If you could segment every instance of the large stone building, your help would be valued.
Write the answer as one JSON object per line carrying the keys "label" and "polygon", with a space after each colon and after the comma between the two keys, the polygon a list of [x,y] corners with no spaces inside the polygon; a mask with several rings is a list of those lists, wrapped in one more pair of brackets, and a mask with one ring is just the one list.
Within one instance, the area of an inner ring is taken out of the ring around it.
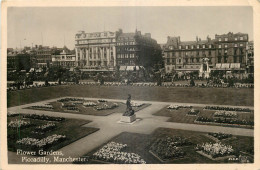
{"label": "large stone building", "polygon": [[246,51],[247,59],[247,68],[249,73],[253,73],[254,71],[254,43],[255,42],[251,41],[247,43],[247,53]]}
{"label": "large stone building", "polygon": [[163,50],[163,55],[166,73],[170,73],[174,71],[200,71],[203,64],[205,58],[207,58],[207,63],[210,70],[245,70],[246,64],[246,45],[248,41],[248,34],[238,33],[234,34],[230,32],[228,34],[216,35],[214,40],[208,37],[204,41],[197,37],[195,41],[181,41],[179,37],[168,37],[167,42]]}
{"label": "large stone building", "polygon": [[151,38],[151,34],[150,33],[146,33],[142,36],[141,31],[136,31],[133,33],[124,33],[120,32],[118,38],[117,36],[116,53],[116,61],[118,66],[140,66],[147,67],[152,66],[157,62],[161,55],[161,51],[160,46],[157,42],[157,41]]}
{"label": "large stone building", "polygon": [[30,54],[26,53],[9,52],[7,55],[7,69],[8,71],[15,70],[19,70],[17,71],[24,70],[29,70],[31,66],[30,65]]}
{"label": "large stone building", "polygon": [[52,66],[60,66],[66,68],[68,68],[75,67],[76,57],[75,55],[70,53],[69,51],[64,49],[60,54],[52,55]]}
{"label": "large stone building", "polygon": [[80,31],[76,34],[75,39],[76,63],[76,66],[78,66],[82,68],[113,68],[116,64],[116,32],[112,32],[108,31],[103,32],[85,33],[84,31]]}

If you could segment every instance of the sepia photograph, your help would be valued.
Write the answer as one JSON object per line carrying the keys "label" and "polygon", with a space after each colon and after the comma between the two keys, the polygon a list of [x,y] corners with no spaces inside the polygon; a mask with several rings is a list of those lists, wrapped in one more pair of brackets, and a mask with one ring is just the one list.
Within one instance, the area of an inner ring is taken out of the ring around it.
{"label": "sepia photograph", "polygon": [[253,6],[105,6],[99,6],[7,6],[6,11],[6,48],[1,49],[6,52],[5,65],[6,76],[5,87],[1,92],[6,93],[6,111],[1,117],[5,116],[6,128],[6,136],[0,136],[7,141],[6,152],[7,165],[56,165],[69,164],[73,165],[150,164],[218,164],[253,165],[256,161],[255,156],[254,129],[255,125],[254,102],[254,29]]}

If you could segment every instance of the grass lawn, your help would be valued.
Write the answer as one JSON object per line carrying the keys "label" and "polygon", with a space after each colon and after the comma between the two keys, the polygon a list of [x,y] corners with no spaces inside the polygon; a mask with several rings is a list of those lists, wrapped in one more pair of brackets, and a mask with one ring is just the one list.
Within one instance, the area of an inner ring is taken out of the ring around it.
{"label": "grass lawn", "polygon": [[[201,155],[196,152],[194,148],[197,144],[201,144],[206,142],[210,142],[215,143],[212,139],[206,136],[206,133],[190,131],[173,129],[163,128],[157,128],[153,133],[149,135],[133,133],[124,132],[113,138],[109,142],[113,141],[119,143],[127,144],[127,147],[122,151],[127,152],[133,152],[138,154],[149,164],[159,164],[163,162],[161,162],[149,152],[151,145],[159,138],[167,136],[173,137],[174,136],[179,136],[190,139],[189,140],[193,144],[182,148],[186,153],[185,157],[181,159],[177,159],[168,161],[163,163],[169,163],[173,164],[186,163],[186,164],[193,163],[235,163],[237,162],[226,160],[214,161]],[[252,151],[254,145],[254,141],[253,137],[234,136],[234,137],[225,140],[221,140],[221,143],[231,145],[235,151],[239,152],[240,151],[248,153],[248,152]],[[90,156],[102,147],[103,145],[86,154],[86,156]],[[87,163],[99,163],[96,161],[92,160]]]}
{"label": "grass lawn", "polygon": [[[56,128],[50,131],[48,131],[41,135],[39,134],[37,135],[31,132],[34,131],[35,127],[38,126],[47,124],[47,121],[34,119],[27,119],[26,117],[25,121],[31,121],[29,122],[35,125],[30,127],[19,130],[13,129],[8,128],[8,135],[12,135],[13,137],[12,138],[8,138],[8,150],[11,151],[16,151],[20,147],[16,143],[17,140],[27,137],[36,138],[41,139],[54,134],[62,135],[66,135],[66,139],[65,140],[54,145],[47,149],[50,150],[57,150],[75,141],[99,130],[98,128],[84,127],[81,126],[88,123],[91,122],[87,120],[73,119],[67,119],[67,117],[64,121],[58,122],[52,122],[56,124]],[[22,115],[18,116],[12,117],[8,117],[8,123],[12,120],[18,119],[18,120],[22,118]]]}
{"label": "grass lawn", "polygon": [[242,88],[238,89],[234,88],[207,88],[185,87],[151,87],[115,86],[98,86],[76,85],[64,85],[60,86],[56,86],[37,88],[7,92],[7,106],[9,107],[31,103],[50,99],[68,96],[83,97],[109,98],[112,99],[122,99],[126,100],[128,94],[132,94],[132,100],[139,100],[156,101],[169,102],[194,103],[224,105],[250,106],[254,106],[254,89],[248,88],[250,89]]}
{"label": "grass lawn", "polygon": [[[169,109],[167,109],[167,106],[156,113],[154,115],[160,116],[164,116],[169,117],[169,122],[186,123],[195,124],[194,122],[198,116],[201,116],[209,118],[213,118],[213,114],[217,111],[211,110],[203,110],[203,108],[201,107],[194,107],[192,108],[197,109],[200,111],[196,116],[191,116],[186,114],[191,110],[188,108],[181,108],[177,110]],[[236,112],[237,114],[237,118],[240,120],[244,120],[242,119],[249,120],[254,120],[254,112],[249,112],[251,113],[245,112]],[[234,125],[229,125],[232,126],[236,126]],[[239,127],[241,126],[237,126],[235,127]],[[204,122],[203,124],[205,124]],[[221,126],[223,126],[222,124]]]}
{"label": "grass lawn", "polygon": [[[63,103],[55,101],[57,102],[53,102],[49,103],[53,106],[54,109],[50,111],[65,113],[83,114],[86,115],[104,116],[111,115],[109,114],[116,113],[124,113],[126,109],[126,104],[119,102],[105,102],[109,105],[115,103],[119,104],[117,105],[119,106],[113,109],[99,110],[94,109],[94,107],[86,107],[81,104],[74,105],[80,110],[78,112],[74,111],[67,110],[61,106],[63,105],[61,104]],[[135,111],[136,112],[150,105],[151,104],[145,104],[139,107],[132,107]],[[89,101],[97,103],[97,101],[91,100],[89,100]],[[35,109],[33,108],[27,107],[30,109]],[[39,110],[45,110],[43,109],[36,109]],[[102,102],[101,104],[99,103],[98,105],[102,105]],[[74,103],[72,102],[67,102],[70,103]]]}

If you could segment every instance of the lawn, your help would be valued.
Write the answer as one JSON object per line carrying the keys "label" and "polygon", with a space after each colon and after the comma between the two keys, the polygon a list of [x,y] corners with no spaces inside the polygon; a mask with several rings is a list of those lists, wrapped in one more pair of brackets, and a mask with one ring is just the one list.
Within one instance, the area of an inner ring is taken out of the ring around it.
{"label": "lawn", "polygon": [[9,107],[31,103],[50,99],[68,96],[102,98],[118,99],[122,99],[126,100],[128,94],[132,94],[132,100],[160,101],[165,102],[195,103],[208,104],[223,105],[254,106],[254,89],[250,89],[242,88],[238,89],[234,88],[207,88],[185,87],[151,87],[115,86],[98,86],[76,85],[63,85],[61,86],[57,86],[37,88],[7,92],[7,106]]}
{"label": "lawn", "polygon": [[43,125],[44,125],[49,122],[48,121],[35,119],[30,119],[26,118],[22,119],[23,114],[21,114],[21,115],[13,117],[8,117],[8,123],[13,120],[21,120],[30,121],[30,123],[34,125],[32,126],[21,129],[15,129],[7,128],[8,130],[8,150],[16,152],[16,149],[20,148],[22,146],[17,145],[16,142],[17,140],[28,137],[32,138],[41,139],[54,134],[62,135],[66,135],[66,139],[63,141],[51,146],[48,150],[57,150],[75,141],[99,130],[98,128],[84,127],[81,126],[88,123],[91,122],[87,120],[73,119],[67,119],[67,117],[64,121],[58,122],[52,122],[56,124],[56,128],[52,130],[46,132],[42,134],[36,134],[32,133],[35,129],[35,127]]}
{"label": "lawn", "polygon": [[[205,110],[201,107],[194,107],[192,108],[197,109],[200,111],[197,116],[193,116],[187,115],[190,109],[188,108],[181,108],[177,110],[171,109],[167,109],[167,106],[156,113],[153,115],[160,116],[164,116],[169,117],[168,121],[170,122],[185,123],[195,124],[194,122],[198,116],[201,116],[209,118],[213,118],[213,114],[217,111],[211,110]],[[248,120],[253,121],[254,119],[254,113],[253,111],[249,113],[247,112],[236,112],[237,114],[237,119],[242,120]],[[224,125],[227,126],[240,127],[242,126],[234,125]],[[254,128],[252,127],[247,127],[250,128]],[[204,122],[203,124],[205,124]],[[222,124],[221,126],[223,126]]]}
{"label": "lawn", "polygon": [[[62,107],[62,102],[55,101],[50,103],[53,107],[53,110],[50,110],[54,112],[68,113],[79,114],[90,115],[101,116],[105,116],[109,115],[113,113],[124,113],[126,109],[126,104],[125,104],[121,102],[105,102],[99,103],[96,101],[92,100],[88,100],[88,102],[93,102],[97,104],[97,106],[103,106],[101,105],[106,104],[110,105],[114,103],[115,103],[119,106],[112,109],[98,110],[97,110],[92,106],[86,107],[81,104],[77,104],[74,106],[80,110],[78,111],[74,111],[66,110],[66,109]],[[145,104],[139,107],[132,107],[135,111],[136,112],[150,105],[151,104]],[[74,102],[66,102],[65,103],[71,104]],[[27,107],[30,109],[34,109],[35,108]],[[46,110],[44,109],[36,109],[39,110]]]}
{"label": "lawn", "polygon": [[[151,135],[132,133],[124,132],[113,138],[109,142],[113,141],[118,143],[127,144],[127,147],[123,149],[123,152],[131,152],[135,153],[139,155],[149,164],[158,164],[163,163],[178,164],[183,163],[187,164],[192,163],[238,163],[230,160],[221,160],[215,161],[205,157],[199,154],[195,151],[195,147],[197,144],[201,144],[206,142],[210,142],[215,143],[211,138],[207,137],[206,133],[190,131],[173,129],[163,128],[157,128]],[[149,152],[150,148],[155,141],[159,138],[165,137],[166,135],[171,137],[178,136],[188,139],[192,144],[182,148],[186,154],[184,158],[178,159],[173,159],[166,162],[162,162],[154,156]],[[253,153],[254,139],[251,137],[233,136],[231,139],[221,140],[221,143],[231,145],[236,152],[235,155],[243,154],[250,155],[252,161]],[[107,143],[101,146],[86,154],[85,156],[91,156],[102,147]],[[90,164],[100,163],[100,162],[90,159]]]}

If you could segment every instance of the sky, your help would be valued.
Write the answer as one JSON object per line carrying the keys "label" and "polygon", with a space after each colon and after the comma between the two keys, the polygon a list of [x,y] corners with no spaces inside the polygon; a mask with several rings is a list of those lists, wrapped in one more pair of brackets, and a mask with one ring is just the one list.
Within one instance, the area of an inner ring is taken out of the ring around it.
{"label": "sky", "polygon": [[168,36],[180,36],[182,41],[190,41],[195,40],[197,35],[200,39],[205,39],[209,35],[212,39],[217,34],[224,34],[230,32],[236,33],[240,32],[249,34],[249,39],[253,41],[253,11],[251,7],[9,7],[7,17],[7,34],[8,48],[19,48],[25,46],[39,45],[63,47],[65,45],[72,50],[75,46],[75,35],[78,31],[83,30],[87,32],[116,31],[120,28],[125,32],[134,32],[136,28],[143,33],[151,33],[152,37],[159,43],[166,43]]}

